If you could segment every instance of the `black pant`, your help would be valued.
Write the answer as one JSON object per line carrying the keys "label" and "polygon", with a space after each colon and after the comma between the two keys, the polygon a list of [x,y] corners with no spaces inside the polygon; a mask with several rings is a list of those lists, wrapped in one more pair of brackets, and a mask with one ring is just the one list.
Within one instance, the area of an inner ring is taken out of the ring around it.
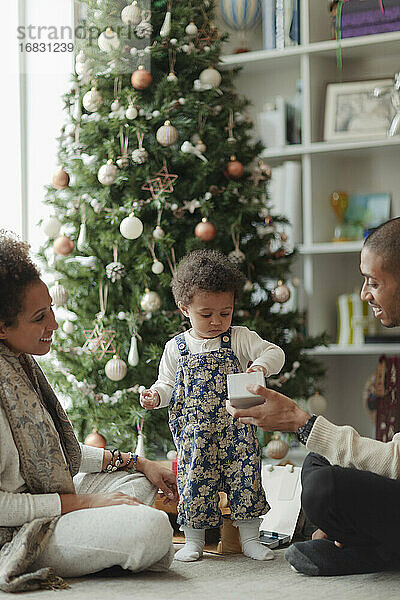
{"label": "black pant", "polygon": [[351,546],[372,545],[385,558],[400,556],[400,481],[377,475],[371,472],[333,466],[323,457],[311,452],[306,458],[302,472],[302,506],[307,517],[330,538]]}

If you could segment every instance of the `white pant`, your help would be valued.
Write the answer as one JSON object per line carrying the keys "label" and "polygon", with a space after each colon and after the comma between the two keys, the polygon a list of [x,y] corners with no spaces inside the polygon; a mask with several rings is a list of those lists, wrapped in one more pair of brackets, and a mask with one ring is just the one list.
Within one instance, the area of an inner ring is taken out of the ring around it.
{"label": "white pant", "polygon": [[[32,570],[52,566],[56,574],[62,577],[77,577],[96,572],[117,565],[135,572],[147,569],[156,570],[168,570],[173,558],[172,530],[166,513],[148,506],[117,505],[113,506],[74,511],[61,516],[46,548],[34,564]],[[109,474],[78,474],[74,479],[77,494],[122,492],[135,497],[147,504],[153,503],[157,490],[140,472],[132,475],[121,472]]]}

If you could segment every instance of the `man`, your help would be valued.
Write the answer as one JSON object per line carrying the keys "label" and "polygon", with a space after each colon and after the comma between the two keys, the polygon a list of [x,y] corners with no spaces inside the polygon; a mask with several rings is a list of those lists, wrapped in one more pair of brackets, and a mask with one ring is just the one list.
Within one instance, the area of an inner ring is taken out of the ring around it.
{"label": "man", "polygon": [[[322,416],[311,415],[286,396],[261,386],[251,385],[247,389],[267,399],[264,404],[245,410],[236,410],[228,403],[227,410],[242,422],[256,425],[267,431],[277,430],[296,433],[298,438],[311,452],[305,460],[302,472],[302,505],[306,515],[318,528],[311,540],[292,544],[284,556],[295,570],[308,575],[340,575],[381,571],[400,567],[400,433],[396,434],[391,442],[384,443],[360,436],[351,426],[335,426]],[[385,223],[371,233],[364,243],[361,255],[360,269],[364,279],[360,297],[369,303],[376,317],[386,327],[400,326],[400,217]]]}

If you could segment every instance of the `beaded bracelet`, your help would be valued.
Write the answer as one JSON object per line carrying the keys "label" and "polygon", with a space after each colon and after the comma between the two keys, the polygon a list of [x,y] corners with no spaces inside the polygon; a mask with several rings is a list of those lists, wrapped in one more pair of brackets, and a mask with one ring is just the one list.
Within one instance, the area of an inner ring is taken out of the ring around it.
{"label": "beaded bracelet", "polygon": [[[111,452],[111,458],[110,462],[105,469],[105,472],[110,473],[117,471],[121,466],[123,463],[122,456],[120,450],[114,448]],[[114,463],[114,456],[117,452],[117,457],[115,461]]]}
{"label": "beaded bracelet", "polygon": [[[129,467],[132,471],[136,471],[137,469],[137,463],[138,455],[131,452],[129,452],[128,455],[129,457],[127,462],[124,466],[125,470],[126,469]],[[133,463],[132,467],[131,465],[130,467],[130,463]]]}

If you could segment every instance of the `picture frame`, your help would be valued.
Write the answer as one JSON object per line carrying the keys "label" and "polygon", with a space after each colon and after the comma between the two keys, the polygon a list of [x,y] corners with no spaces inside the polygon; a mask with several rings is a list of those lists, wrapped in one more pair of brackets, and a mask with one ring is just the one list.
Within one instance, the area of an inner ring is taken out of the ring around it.
{"label": "picture frame", "polygon": [[371,193],[369,194],[356,194],[350,196],[347,209],[344,216],[345,221],[361,225],[366,230],[378,227],[390,218],[391,206],[391,195],[388,193]]}
{"label": "picture frame", "polygon": [[323,136],[325,142],[376,139],[381,139],[386,137],[394,112],[389,92],[378,96],[374,95],[374,89],[381,89],[386,92],[393,86],[393,78],[379,78],[373,80],[338,82],[327,82],[325,88],[325,102]]}

